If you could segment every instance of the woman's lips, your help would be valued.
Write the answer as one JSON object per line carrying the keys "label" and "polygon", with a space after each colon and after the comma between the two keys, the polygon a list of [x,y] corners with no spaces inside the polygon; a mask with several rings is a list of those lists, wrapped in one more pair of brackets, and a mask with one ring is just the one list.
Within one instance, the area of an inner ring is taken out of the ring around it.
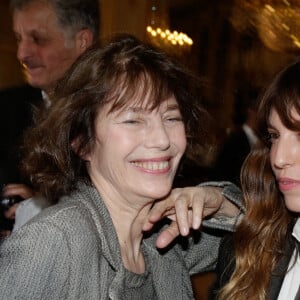
{"label": "woman's lips", "polygon": [[143,171],[150,173],[165,173],[169,171],[171,167],[170,160],[170,158],[166,158],[162,159],[158,159],[142,160],[132,161],[131,164]]}
{"label": "woman's lips", "polygon": [[279,188],[282,191],[288,191],[293,189],[300,188],[300,182],[299,180],[295,180],[290,178],[278,178],[277,180]]}

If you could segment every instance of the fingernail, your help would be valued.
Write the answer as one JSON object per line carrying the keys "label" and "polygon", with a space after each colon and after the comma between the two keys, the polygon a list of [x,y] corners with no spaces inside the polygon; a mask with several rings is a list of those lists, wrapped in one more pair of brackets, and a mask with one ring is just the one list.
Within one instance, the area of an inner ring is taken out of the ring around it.
{"label": "fingernail", "polygon": [[184,236],[188,234],[189,230],[187,227],[183,227],[185,228],[182,228],[182,235],[184,235]]}

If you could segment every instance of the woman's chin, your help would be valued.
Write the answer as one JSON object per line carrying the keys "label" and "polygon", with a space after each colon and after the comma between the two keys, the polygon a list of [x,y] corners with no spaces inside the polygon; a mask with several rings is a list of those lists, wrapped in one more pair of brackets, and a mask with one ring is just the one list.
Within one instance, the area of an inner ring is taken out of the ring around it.
{"label": "woman's chin", "polygon": [[171,190],[171,186],[167,187],[166,187],[158,189],[157,188],[152,190],[148,190],[148,192],[145,192],[145,196],[149,198],[152,198],[153,200],[165,198],[169,194]]}

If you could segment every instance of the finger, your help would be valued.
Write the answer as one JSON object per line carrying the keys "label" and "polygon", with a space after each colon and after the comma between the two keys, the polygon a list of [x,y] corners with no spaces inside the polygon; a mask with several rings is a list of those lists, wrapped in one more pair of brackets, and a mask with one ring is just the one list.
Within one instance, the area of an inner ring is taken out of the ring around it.
{"label": "finger", "polygon": [[10,192],[12,191],[26,188],[26,185],[22,184],[9,183],[11,184],[7,184],[3,186],[3,191],[6,192]]}
{"label": "finger", "polygon": [[163,216],[163,210],[161,205],[159,204],[155,204],[152,208],[149,213],[148,220],[150,223],[154,223],[160,220]]}
{"label": "finger", "polygon": [[[145,221],[145,222],[142,228],[143,231],[149,231],[153,228],[154,224],[163,218],[163,216],[159,218],[154,217],[153,219],[149,220],[149,219]],[[173,213],[172,215],[167,216],[169,220],[176,221],[176,217]]]}
{"label": "finger", "polygon": [[18,204],[14,204],[5,211],[4,214],[7,219],[15,219],[15,216],[16,210],[18,206]]}
{"label": "finger", "polygon": [[21,184],[8,184],[10,185],[6,185],[3,190],[3,195],[7,197],[15,196],[19,196],[24,199],[27,199],[34,196],[34,194],[35,194],[33,190],[25,185]]}
{"label": "finger", "polygon": [[156,246],[159,248],[163,248],[169,245],[179,234],[179,229],[176,223],[177,222],[172,222],[167,228],[160,233],[158,237],[156,242]]}
{"label": "finger", "polygon": [[185,236],[188,235],[189,231],[189,215],[188,217],[189,211],[188,213],[189,207],[188,208],[187,198],[186,200],[183,196],[179,198],[178,198],[175,203],[176,217],[178,227],[181,234],[181,235]]}
{"label": "finger", "polygon": [[150,231],[154,225],[154,223],[153,222],[149,222],[147,219],[142,228],[143,231]]}
{"label": "finger", "polygon": [[1,230],[0,233],[0,239],[6,237],[8,237],[11,233],[11,231],[9,230]]}
{"label": "finger", "polygon": [[160,201],[157,201],[151,209],[149,213],[148,219],[150,223],[151,222],[154,223],[162,219],[163,217],[175,214],[174,204],[173,199],[172,201],[169,197],[165,199]]}
{"label": "finger", "polygon": [[203,212],[203,201],[200,199],[195,198],[193,202],[192,217],[192,228],[195,229],[195,230],[200,228],[202,222]]}

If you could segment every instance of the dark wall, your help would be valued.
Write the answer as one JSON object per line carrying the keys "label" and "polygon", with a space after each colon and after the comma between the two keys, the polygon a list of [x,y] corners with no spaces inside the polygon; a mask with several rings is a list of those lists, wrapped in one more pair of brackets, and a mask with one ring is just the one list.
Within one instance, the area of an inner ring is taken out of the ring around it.
{"label": "dark wall", "polygon": [[232,12],[233,0],[196,0],[198,1],[189,0],[185,2],[175,1],[176,3],[172,5],[172,0],[170,0],[170,22],[172,28],[179,28],[190,36],[195,41],[190,53],[186,57],[185,62],[197,73],[206,77],[213,88],[208,89],[208,94],[210,109],[217,118],[220,128],[227,128],[232,125],[233,107],[236,96],[242,96],[241,91],[247,90],[252,86],[262,88],[267,84],[276,72],[296,57],[296,55],[276,52],[269,49],[262,43],[255,30],[239,31],[233,27],[231,20],[234,16]]}

